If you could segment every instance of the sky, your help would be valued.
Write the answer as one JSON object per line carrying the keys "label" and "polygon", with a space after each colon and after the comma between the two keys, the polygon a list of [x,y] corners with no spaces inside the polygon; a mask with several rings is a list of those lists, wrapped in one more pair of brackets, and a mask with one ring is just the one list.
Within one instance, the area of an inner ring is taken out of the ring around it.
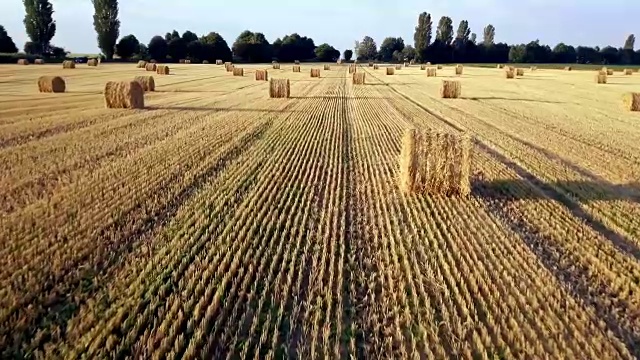
{"label": "sky", "polygon": [[[355,41],[370,35],[379,46],[387,36],[402,37],[406,44],[413,44],[413,34],[419,13],[425,11],[431,14],[435,26],[442,15],[450,16],[454,21],[454,31],[461,20],[468,20],[472,31],[481,40],[484,26],[490,23],[496,27],[495,42],[524,43],[537,39],[553,47],[560,42],[572,45],[607,46],[622,47],[628,34],[634,33],[640,37],[640,23],[636,20],[640,11],[640,0],[609,0],[605,3],[595,0],[408,0],[393,2],[379,2],[360,0],[328,0],[307,2],[300,0],[244,0],[240,3],[212,0],[120,0],[120,35],[134,34],[141,42],[146,43],[155,35],[162,35],[176,28],[181,34],[188,29],[200,35],[215,31],[221,34],[230,46],[243,30],[262,32],[271,43],[279,37],[295,32],[314,39],[316,45],[326,42],[342,51],[353,47]],[[93,6],[90,0],[52,0],[57,31],[52,43],[74,53],[99,53],[92,21]],[[0,25],[4,25],[9,34],[21,50],[27,38],[23,25],[24,7],[22,0],[1,0]]]}

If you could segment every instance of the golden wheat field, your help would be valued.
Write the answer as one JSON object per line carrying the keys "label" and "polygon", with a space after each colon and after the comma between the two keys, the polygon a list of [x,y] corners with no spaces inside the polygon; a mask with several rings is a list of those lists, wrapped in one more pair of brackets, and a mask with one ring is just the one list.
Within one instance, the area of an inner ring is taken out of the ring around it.
{"label": "golden wheat field", "polygon": [[[385,66],[356,68],[366,74],[366,85],[353,85],[348,66],[335,65],[311,79],[309,69],[323,66],[303,64],[301,72],[294,73],[291,65],[241,65],[245,76],[237,76],[216,65],[171,65],[171,75],[156,75],[126,63],[64,69],[58,65],[0,65],[0,358],[323,359],[630,359],[640,356],[640,116],[624,109],[621,98],[625,92],[640,91],[640,75],[617,72],[599,86],[589,71],[526,70],[524,76],[506,80],[504,70],[465,67],[461,77],[448,65],[431,78],[418,66],[404,67],[387,76]],[[426,128],[473,135],[471,195],[464,197],[406,194],[397,186],[401,139],[406,128]],[[153,74],[157,91],[145,93],[145,110],[105,109],[103,91],[106,82]],[[255,69],[267,69],[269,79],[290,78],[291,98],[269,99],[269,82],[255,80]],[[37,80],[42,75],[63,76],[67,93],[39,94]],[[441,99],[439,92],[442,79],[461,81],[461,99]]]}

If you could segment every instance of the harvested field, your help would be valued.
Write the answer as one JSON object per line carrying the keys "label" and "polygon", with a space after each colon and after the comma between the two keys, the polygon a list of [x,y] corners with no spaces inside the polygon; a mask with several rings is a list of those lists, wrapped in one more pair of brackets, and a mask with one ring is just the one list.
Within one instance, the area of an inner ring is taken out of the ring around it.
{"label": "harvested field", "polygon": [[[309,79],[310,70],[323,65],[302,63],[300,74],[287,65],[277,72],[277,79],[290,79],[290,98],[270,99],[270,82],[255,81],[254,72],[269,65],[241,65],[248,76],[231,77],[222,66],[171,64],[171,76],[155,76],[155,92],[144,93],[144,110],[105,109],[103,91],[108,81],[129,81],[146,73],[131,64],[103,63],[97,68],[82,66],[64,73],[59,64],[32,66],[0,65],[0,358],[125,358],[242,359],[261,358],[332,359],[493,358],[518,359],[631,359],[640,357],[640,184],[640,113],[623,107],[623,95],[640,87],[640,77],[615,72],[604,87],[594,82],[594,71],[539,70],[514,81],[505,81],[504,70],[466,66],[462,77],[447,65],[437,78],[428,77],[416,66],[405,68],[393,77],[363,65],[356,73],[366,75],[366,85],[355,85],[346,65],[318,79]],[[464,196],[403,191],[399,184],[403,136],[408,129],[471,136],[470,193]],[[67,89],[63,94],[38,93],[38,78],[63,74]],[[464,90],[457,100],[440,98],[442,80],[459,81]]]}

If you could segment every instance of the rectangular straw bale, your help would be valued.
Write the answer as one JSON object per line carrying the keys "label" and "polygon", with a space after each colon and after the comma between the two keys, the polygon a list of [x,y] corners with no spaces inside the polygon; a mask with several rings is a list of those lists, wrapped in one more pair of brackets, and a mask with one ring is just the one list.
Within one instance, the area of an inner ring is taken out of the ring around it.
{"label": "rectangular straw bale", "polygon": [[267,81],[268,79],[268,74],[267,70],[256,70],[255,75],[255,80],[260,81]]}
{"label": "rectangular straw bale", "polygon": [[30,63],[28,59],[19,59],[17,62],[18,65],[29,65]]}
{"label": "rectangular straw bale", "polygon": [[137,81],[117,82],[110,81],[106,83],[104,92],[106,108],[127,109],[140,109],[144,108],[144,91],[141,85]]}
{"label": "rectangular straw bale", "polygon": [[63,69],[75,69],[76,65],[74,61],[68,60],[64,60],[62,64],[63,65]]}
{"label": "rectangular straw bale", "polygon": [[244,76],[244,72],[243,68],[238,68],[234,67],[233,70],[233,76]]}
{"label": "rectangular straw bale", "polygon": [[151,92],[155,91],[155,81],[153,77],[154,76],[136,76],[135,78],[134,76],[134,81],[138,82],[142,87],[145,92],[149,91]]}
{"label": "rectangular straw bale", "polygon": [[516,76],[524,76],[524,69],[520,68],[517,68],[516,71]]}
{"label": "rectangular straw bale", "polygon": [[66,89],[66,84],[63,78],[56,76],[41,76],[38,80],[38,84],[39,92],[44,93],[64,93]]}
{"label": "rectangular straw bale", "polygon": [[400,166],[399,183],[401,190],[407,194],[415,193],[420,194],[455,196],[468,196],[471,192],[470,174],[471,172],[472,138],[466,134],[455,134],[430,130],[419,131],[415,129],[408,129],[402,139],[402,148],[399,162]]}
{"label": "rectangular straw bale", "polygon": [[374,64],[373,69],[374,70],[378,70],[379,69],[379,65],[378,64]]}
{"label": "rectangular straw bale", "polygon": [[270,98],[290,98],[290,83],[289,79],[275,79],[271,78],[270,81]]}
{"label": "rectangular straw bale", "polygon": [[496,68],[499,69],[503,69],[504,67],[504,65],[502,64],[497,64]]}
{"label": "rectangular straw bale", "polygon": [[623,95],[623,104],[625,108],[626,109],[632,111],[640,111],[640,93],[627,93]]}
{"label": "rectangular straw bale", "polygon": [[143,60],[142,60],[138,61],[138,62],[136,67],[139,68],[144,68],[146,69],[147,62]]}
{"label": "rectangular straw bale", "polygon": [[530,69],[530,71],[537,71],[537,66],[531,66]]}
{"label": "rectangular straw bale", "polygon": [[278,69],[279,71],[280,67],[280,64],[278,63],[274,63],[273,65],[272,63],[272,68],[274,69]]}
{"label": "rectangular straw bale", "polygon": [[157,69],[156,73],[159,75],[168,75],[170,74],[170,70],[169,66],[165,65],[157,65]]}
{"label": "rectangular straw bale", "polygon": [[361,73],[353,73],[352,78],[352,83],[355,85],[364,85],[365,83],[365,75],[367,75],[363,72],[359,72]]}
{"label": "rectangular straw bale", "polygon": [[355,65],[349,65],[349,74],[356,73],[357,71],[357,66]]}
{"label": "rectangular straw bale", "polygon": [[435,77],[437,76],[437,72],[436,68],[427,68],[426,73],[428,78],[429,77]]}
{"label": "rectangular straw bale", "polygon": [[315,78],[313,77],[318,78],[320,77],[320,69],[311,69],[310,72],[310,77]]}
{"label": "rectangular straw bale", "polygon": [[426,70],[427,69],[426,66],[427,65],[421,64],[420,66],[420,70]]}
{"label": "rectangular straw bale", "polygon": [[330,66],[331,65],[326,64],[323,66],[323,70],[327,71],[331,69]]}
{"label": "rectangular straw bale", "polygon": [[567,66],[563,69],[566,71],[572,71],[572,67],[571,66]]}
{"label": "rectangular straw bale", "polygon": [[463,66],[459,64],[455,67],[455,74],[458,75],[462,75],[463,73]]}
{"label": "rectangular straw bale", "polygon": [[444,98],[459,98],[461,94],[461,84],[459,81],[443,80],[441,88],[441,97]]}
{"label": "rectangular straw bale", "polygon": [[437,69],[439,70],[443,69],[442,65],[437,65]]}
{"label": "rectangular straw bale", "polygon": [[395,70],[401,70],[402,69],[402,65],[398,65],[400,64],[396,65],[395,66]]}
{"label": "rectangular straw bale", "polygon": [[395,68],[393,67],[387,67],[386,70],[386,75],[394,75],[395,71]]}
{"label": "rectangular straw bale", "polygon": [[300,65],[294,65],[292,69],[293,72],[299,72],[297,73],[301,72],[301,68]]}
{"label": "rectangular straw bale", "polygon": [[368,67],[373,67],[374,63],[373,62],[369,62],[368,65]]}

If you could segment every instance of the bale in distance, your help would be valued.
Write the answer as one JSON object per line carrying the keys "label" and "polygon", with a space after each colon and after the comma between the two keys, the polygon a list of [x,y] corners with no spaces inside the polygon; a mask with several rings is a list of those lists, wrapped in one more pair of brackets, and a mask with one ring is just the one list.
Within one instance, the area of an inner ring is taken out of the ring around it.
{"label": "bale in distance", "polygon": [[627,93],[623,95],[623,104],[625,108],[626,109],[630,111],[640,111],[640,93]]}
{"label": "bale in distance", "polygon": [[203,60],[203,62],[201,63],[205,64],[209,64],[211,63],[207,60]]}
{"label": "bale in distance", "polygon": [[104,92],[106,108],[123,109],[140,109],[144,108],[144,91],[141,85],[137,81],[119,82],[110,81],[106,83]]}
{"label": "bale in distance", "polygon": [[524,69],[520,68],[517,68],[516,71],[516,76],[524,76]]}
{"label": "bale in distance", "polygon": [[222,60],[221,59],[217,59],[216,61],[216,65],[222,65],[224,64]]}
{"label": "bale in distance", "polygon": [[97,67],[98,65],[98,60],[96,59],[90,59],[87,61],[87,65],[91,67]]}
{"label": "bale in distance", "polygon": [[64,69],[75,69],[76,65],[74,61],[66,60],[62,62],[63,68]]}
{"label": "bale in distance", "polygon": [[181,64],[185,64],[186,62],[186,60],[184,59],[179,59],[179,63]]}
{"label": "bale in distance", "polygon": [[596,74],[595,79],[597,84],[606,84],[607,82],[607,76],[606,72],[602,71],[600,71],[600,72]]}
{"label": "bale in distance", "polygon": [[255,73],[255,80],[258,81],[267,81],[268,79],[268,74],[267,70],[256,70]]}
{"label": "bale in distance", "polygon": [[437,72],[436,68],[427,68],[426,73],[428,78],[429,77],[435,77],[437,76]]}
{"label": "bale in distance", "polygon": [[439,70],[443,69],[442,65],[437,65],[437,69]]}
{"label": "bale in distance", "polygon": [[432,65],[431,62],[427,62],[426,64],[427,66],[431,66]]}
{"label": "bale in distance", "polygon": [[275,69],[279,70],[280,68],[280,64],[278,63],[274,63],[273,65],[272,63],[272,68]]}
{"label": "bale in distance", "polygon": [[459,64],[457,66],[456,64],[455,70],[455,74],[458,75],[462,75],[463,73],[463,66]]}
{"label": "bale in distance", "polygon": [[373,67],[374,63],[373,62],[369,62],[368,65],[368,67]]}
{"label": "bale in distance", "polygon": [[30,64],[28,59],[19,59],[17,62],[18,65],[28,65]]}
{"label": "bale in distance", "polygon": [[146,70],[147,62],[143,60],[139,60],[137,64],[137,68],[145,68]]}
{"label": "bale in distance", "polygon": [[502,64],[497,64],[496,68],[499,69],[503,69],[504,67],[504,65]]}
{"label": "bale in distance", "polygon": [[225,63],[225,68],[226,72],[233,72],[234,66],[233,64],[229,63]]}
{"label": "bale in distance", "polygon": [[395,68],[395,70],[401,70],[402,69],[402,65],[396,65]]}
{"label": "bale in distance", "polygon": [[624,75],[633,75],[633,70],[631,69],[624,69],[623,71]]}
{"label": "bale in distance", "polygon": [[505,75],[507,79],[515,79],[515,71],[512,69],[507,67],[506,69],[505,67]]}
{"label": "bale in distance", "polygon": [[378,70],[379,69],[379,65],[378,64],[374,64],[373,69],[374,70]]}
{"label": "bale in distance", "polygon": [[152,92],[155,91],[155,81],[153,77],[154,76],[135,76],[134,81],[138,82],[141,86],[143,90],[143,91],[147,92],[148,91]]}
{"label": "bale in distance", "polygon": [[531,66],[530,69],[530,71],[537,71],[537,66]]}
{"label": "bale in distance", "polygon": [[56,76],[41,76],[38,80],[38,84],[39,92],[44,93],[64,93],[66,90],[66,84],[63,78]]}
{"label": "bale in distance", "polygon": [[352,74],[357,72],[357,68],[356,65],[349,65],[349,74]]}
{"label": "bale in distance", "polygon": [[270,81],[270,88],[269,90],[270,94],[270,98],[290,98],[290,83],[289,79],[275,79],[271,78]]}
{"label": "bale in distance", "polygon": [[426,70],[426,65],[420,65],[420,70]]}
{"label": "bale in distance", "polygon": [[234,66],[233,72],[233,76],[244,76],[244,72],[243,68],[235,68]]}
{"label": "bale in distance", "polygon": [[157,71],[157,69],[158,65],[155,63],[148,63],[145,67],[146,71]]}
{"label": "bale in distance", "polygon": [[323,70],[327,71],[331,69],[330,66],[331,65],[326,64],[323,66]]}
{"label": "bale in distance", "polygon": [[352,83],[355,85],[364,85],[365,83],[365,76],[366,74],[362,72],[358,73],[353,73],[352,78]]}
{"label": "bale in distance", "polygon": [[567,66],[563,69],[567,71],[572,71],[572,67],[571,66]]}
{"label": "bale in distance", "polygon": [[407,62],[404,62],[403,66],[404,64],[404,67],[408,67],[411,65]]}
{"label": "bale in distance", "polygon": [[320,78],[320,69],[311,69],[310,72],[310,77],[315,78]]}
{"label": "bale in distance", "polygon": [[442,98],[459,98],[461,94],[461,83],[458,81],[443,80],[440,93]]}
{"label": "bale in distance", "polygon": [[45,63],[44,59],[35,59],[34,62],[34,64],[39,65],[45,64]]}
{"label": "bale in distance", "polygon": [[471,137],[466,134],[454,134],[429,130],[421,131],[414,129],[408,129],[402,139],[402,148],[399,163],[400,167],[399,186],[404,193],[409,194],[413,193],[452,196],[468,196],[471,192],[470,174],[471,170],[472,143]]}
{"label": "bale in distance", "polygon": [[394,75],[395,71],[395,68],[393,67],[387,67],[386,70],[386,75]]}
{"label": "bale in distance", "polygon": [[295,60],[294,62],[297,66],[298,64],[299,66],[300,62],[299,60]]}
{"label": "bale in distance", "polygon": [[165,65],[158,65],[156,69],[156,73],[159,75],[168,75],[170,74],[170,70],[169,66]]}
{"label": "bale in distance", "polygon": [[301,72],[301,68],[300,65],[294,65],[292,69],[293,72],[299,72],[297,73]]}

